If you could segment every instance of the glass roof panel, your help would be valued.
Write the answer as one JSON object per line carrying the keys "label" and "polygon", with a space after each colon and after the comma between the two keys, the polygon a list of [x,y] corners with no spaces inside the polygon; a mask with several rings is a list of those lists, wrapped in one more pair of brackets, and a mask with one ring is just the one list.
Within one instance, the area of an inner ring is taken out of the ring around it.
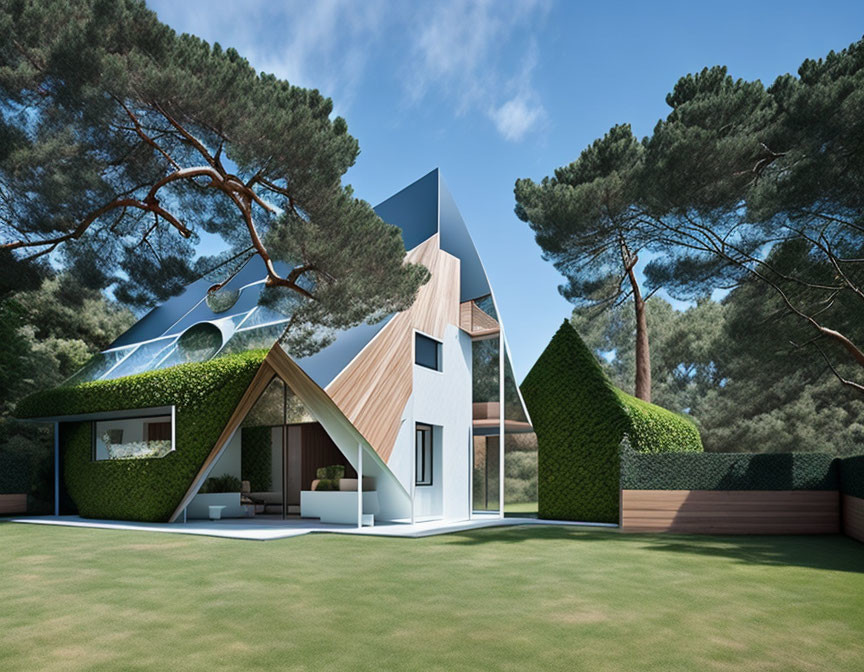
{"label": "glass roof panel", "polygon": [[283,322],[289,319],[290,316],[283,313],[264,306],[259,305],[254,310],[242,324],[242,329],[259,326],[276,322]]}
{"label": "glass roof panel", "polygon": [[247,313],[253,308],[257,306],[259,297],[263,284],[258,284],[243,288],[235,304],[227,311],[217,314],[208,306],[204,298],[190,311],[166,330],[166,334],[180,334],[190,327],[200,322],[210,321]]}
{"label": "glass roof panel", "polygon": [[219,353],[220,356],[238,353],[256,349],[270,349],[282,334],[288,321],[263,327],[244,328],[235,332]]}
{"label": "glass roof panel", "polygon": [[155,367],[158,362],[162,360],[177,339],[172,336],[140,345],[123,362],[106,374],[105,379],[114,379],[143,372]]}
{"label": "glass roof panel", "polygon": [[63,383],[64,386],[74,385],[99,379],[120,361],[134,350],[136,346],[133,346],[109,351],[97,353],[87,364]]}

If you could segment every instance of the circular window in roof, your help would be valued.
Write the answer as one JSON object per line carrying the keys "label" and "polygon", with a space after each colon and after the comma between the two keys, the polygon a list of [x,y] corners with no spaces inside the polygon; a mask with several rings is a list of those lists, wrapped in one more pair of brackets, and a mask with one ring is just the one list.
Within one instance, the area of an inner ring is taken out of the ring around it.
{"label": "circular window in roof", "polygon": [[202,322],[189,327],[179,338],[176,345],[176,355],[179,363],[204,361],[212,357],[221,347],[223,343],[223,335],[221,330],[214,324],[207,322]]}
{"label": "circular window in roof", "polygon": [[206,296],[205,301],[208,307],[215,313],[221,313],[226,311],[235,305],[240,295],[240,291],[236,289],[230,289],[224,288],[213,291],[209,291]]}

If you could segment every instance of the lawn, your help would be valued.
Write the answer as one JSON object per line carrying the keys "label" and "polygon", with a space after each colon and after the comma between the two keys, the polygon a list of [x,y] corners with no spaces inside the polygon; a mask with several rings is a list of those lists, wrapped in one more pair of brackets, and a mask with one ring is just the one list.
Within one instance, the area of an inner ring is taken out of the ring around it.
{"label": "lawn", "polygon": [[417,540],[318,535],[265,543],[164,534],[62,528],[0,523],[0,670],[25,670],[481,670],[777,670],[864,670],[864,545],[843,537],[702,537],[626,535],[613,530],[541,526],[485,530]]}
{"label": "lawn", "polygon": [[504,509],[505,513],[531,513],[536,517],[538,509],[538,502],[520,502],[514,503],[505,501]]}

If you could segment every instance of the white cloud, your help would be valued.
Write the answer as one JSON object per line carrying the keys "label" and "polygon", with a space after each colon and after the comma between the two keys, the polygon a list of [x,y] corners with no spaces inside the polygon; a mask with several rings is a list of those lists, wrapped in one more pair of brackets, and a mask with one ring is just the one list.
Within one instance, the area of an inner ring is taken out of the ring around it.
{"label": "white cloud", "polygon": [[537,49],[536,44],[532,42],[528,49],[523,62],[523,66],[519,73],[509,81],[506,90],[512,92],[512,96],[497,107],[493,106],[488,112],[499,133],[507,140],[517,142],[531,131],[536,129],[546,118],[546,112],[532,84],[532,75],[537,63]]}
{"label": "white cloud", "polygon": [[541,105],[534,104],[520,97],[516,97],[509,100],[496,109],[491,111],[490,115],[499,133],[506,139],[512,141],[519,141],[532,129],[543,116],[544,111]]}
{"label": "white cloud", "polygon": [[387,20],[387,7],[383,1],[323,0],[312,2],[275,3],[262,0],[238,2],[214,2],[210,0],[148,0],[148,5],[157,12],[159,18],[181,32],[191,32],[211,42],[218,41],[224,47],[234,47],[259,71],[269,72],[300,86],[319,89],[324,95],[333,97],[340,106],[348,108],[359,90],[372,50],[370,46],[380,38],[379,32]]}
{"label": "white cloud", "polygon": [[[529,0],[518,2],[494,2],[490,0],[451,0],[435,4],[431,15],[424,14],[416,16],[412,57],[405,68],[404,80],[410,101],[418,103],[430,95],[442,95],[454,105],[457,115],[474,110],[492,110],[487,113],[504,139],[519,141],[544,118],[545,112],[531,83],[532,74],[536,60],[536,46],[532,41],[527,45],[518,44],[530,30],[531,23],[545,16],[546,4]],[[507,69],[520,61],[524,64],[515,76],[509,78]]]}
{"label": "white cloud", "polygon": [[546,114],[531,81],[536,50],[530,41],[533,30],[546,13],[546,0],[495,1],[491,0],[441,0],[434,3],[412,4],[383,0],[331,0],[279,2],[264,0],[148,0],[148,5],[158,13],[160,19],[181,32],[190,32],[226,47],[234,47],[259,71],[271,72],[293,84],[313,88],[334,99],[339,114],[349,109],[364,85],[374,92],[374,79],[392,77],[403,90],[409,106],[420,104],[430,97],[456,114],[478,113],[490,119],[503,138],[516,142],[537,127]]}

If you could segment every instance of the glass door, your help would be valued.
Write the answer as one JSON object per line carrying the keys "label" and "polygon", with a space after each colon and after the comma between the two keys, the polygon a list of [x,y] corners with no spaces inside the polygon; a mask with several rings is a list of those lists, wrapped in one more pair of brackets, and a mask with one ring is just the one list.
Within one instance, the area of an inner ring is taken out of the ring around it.
{"label": "glass door", "polygon": [[473,442],[472,505],[474,513],[498,513],[500,509],[499,500],[500,489],[499,466],[500,457],[498,436],[474,436]]}

